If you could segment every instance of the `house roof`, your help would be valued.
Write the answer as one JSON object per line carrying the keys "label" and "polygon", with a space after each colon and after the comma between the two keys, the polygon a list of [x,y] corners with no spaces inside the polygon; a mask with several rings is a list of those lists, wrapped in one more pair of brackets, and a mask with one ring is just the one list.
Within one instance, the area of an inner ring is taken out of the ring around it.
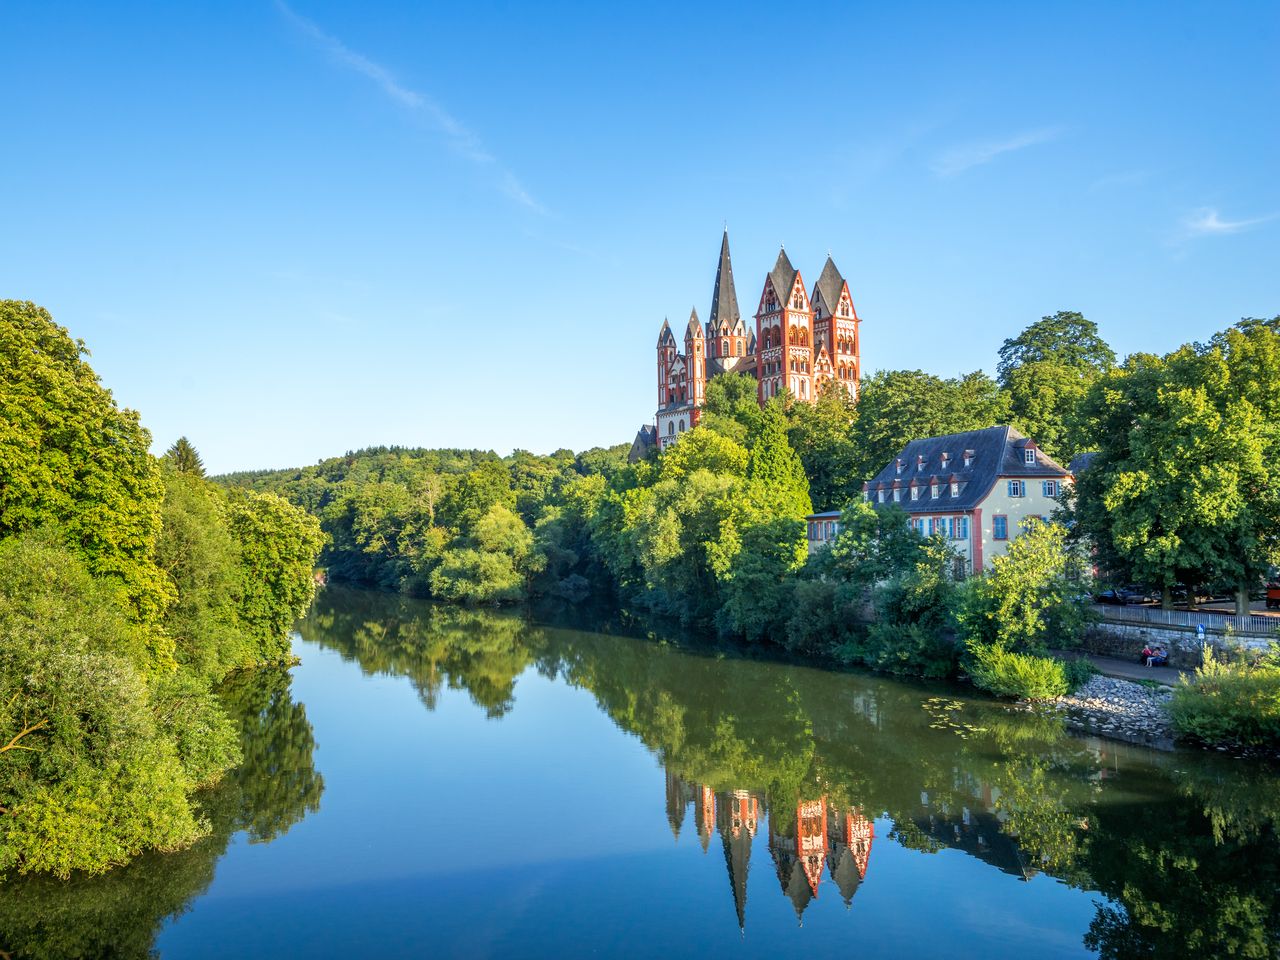
{"label": "house roof", "polygon": [[[984,429],[913,440],[865,485],[867,492],[893,489],[895,482],[904,490],[915,484],[924,488],[918,501],[904,495],[897,504],[909,513],[930,513],[970,510],[986,498],[1000,478],[1061,478],[1071,476],[1070,472],[1038,449],[1034,442],[1010,426],[997,426]],[[1025,451],[1029,447],[1035,450],[1035,464],[1025,463]],[[933,483],[940,485],[939,497],[933,499],[930,488]],[[949,485],[954,482],[959,488],[953,497]],[[965,467],[965,453],[971,454],[970,466]],[[902,465],[901,473],[896,466],[900,461]],[[948,455],[944,466],[943,454]]]}
{"label": "house roof", "polygon": [[727,232],[727,228],[723,236],[716,276],[709,322],[709,329],[717,331],[722,320],[731,327],[740,320],[740,315],[733,278]]}
{"label": "house roof", "polygon": [[1088,451],[1078,455],[1069,462],[1068,469],[1074,477],[1090,467],[1094,460],[1098,456],[1098,451]]}

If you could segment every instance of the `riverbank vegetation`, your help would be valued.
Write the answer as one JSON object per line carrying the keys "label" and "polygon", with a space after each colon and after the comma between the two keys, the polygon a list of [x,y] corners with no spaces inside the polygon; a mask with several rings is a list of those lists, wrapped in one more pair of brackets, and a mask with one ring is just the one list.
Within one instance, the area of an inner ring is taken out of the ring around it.
{"label": "riverbank vegetation", "polygon": [[148,451],[151,439],[135,412],[119,408],[85,359],[88,351],[41,308],[26,302],[0,301],[0,695],[0,875],[45,871],[63,878],[76,871],[99,872],[150,849],[173,850],[189,844],[209,831],[196,792],[217,783],[241,758],[234,728],[215,686],[236,669],[281,662],[288,656],[287,630],[310,602],[321,533],[315,519],[275,495],[225,489],[205,479],[198,455],[185,440],[159,460]]}
{"label": "riverbank vegetation", "polygon": [[[628,464],[625,447],[543,455],[381,448],[357,452],[297,470],[233,474],[219,480],[231,487],[278,493],[317,516],[329,538],[322,560],[335,580],[472,604],[603,597],[633,610],[749,642],[900,673],[945,676],[965,671],[993,692],[1046,698],[1070,684],[1061,664],[1043,659],[1046,644],[1069,648],[1085,627],[1083,598],[1090,585],[1072,575],[1097,563],[1111,580],[1147,582],[1170,593],[1176,584],[1251,583],[1280,558],[1280,485],[1269,482],[1271,465],[1280,461],[1280,401],[1259,385],[1280,382],[1280,320],[1250,320],[1163,357],[1135,354],[1120,364],[1093,324],[1078,313],[1061,312],[1037,321],[1001,346],[995,380],[979,372],[948,379],[917,371],[882,371],[865,378],[857,405],[833,388],[811,405],[777,397],[761,410],[750,378],[723,375],[709,382],[701,424],[665,453]],[[947,541],[920,537],[897,510],[861,503],[861,484],[912,438],[990,426],[1011,421],[1062,462],[1081,452],[1094,454],[1057,518],[1017,541],[1009,559],[982,576],[962,583]],[[802,516],[813,509],[842,509],[842,533],[831,549],[808,558]]]}

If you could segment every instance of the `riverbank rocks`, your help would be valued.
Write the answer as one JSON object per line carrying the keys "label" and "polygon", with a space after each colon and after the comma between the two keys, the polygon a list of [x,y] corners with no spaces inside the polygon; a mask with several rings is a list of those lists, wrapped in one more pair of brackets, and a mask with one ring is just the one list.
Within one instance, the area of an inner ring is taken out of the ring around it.
{"label": "riverbank rocks", "polygon": [[1061,713],[1072,726],[1100,735],[1133,742],[1164,746],[1172,745],[1173,734],[1167,707],[1173,691],[1168,686],[1154,686],[1096,674],[1074,693],[1065,696],[1051,704],[1051,708]]}

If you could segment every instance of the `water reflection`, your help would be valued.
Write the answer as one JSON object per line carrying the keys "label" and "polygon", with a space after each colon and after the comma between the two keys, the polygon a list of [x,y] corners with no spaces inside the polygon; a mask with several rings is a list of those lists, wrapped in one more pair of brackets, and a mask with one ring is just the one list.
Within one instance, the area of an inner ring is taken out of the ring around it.
{"label": "water reflection", "polygon": [[63,960],[71,958],[153,958],[153,943],[164,922],[181,913],[212,884],[216,864],[236,832],[243,830],[252,842],[272,841],[318,807],[324,783],[314,764],[315,740],[303,705],[291,700],[289,673],[273,669],[243,675],[228,682],[220,693],[240,731],[245,762],[200,797],[201,814],[208,821],[210,834],[187,850],[168,854],[150,854],[104,876],[60,881],[39,877],[6,882],[0,890],[0,957]]}
{"label": "water reflection", "polygon": [[[1069,735],[1055,717],[1028,714],[940,689],[784,665],[691,654],[653,641],[535,626],[513,616],[434,608],[411,600],[328,590],[302,628],[304,636],[353,660],[366,672],[406,676],[431,710],[444,687],[463,691],[492,718],[517,709],[517,678],[529,668],[591,692],[601,710],[653,752],[666,771],[665,816],[678,837],[690,816],[704,851],[718,835],[738,923],[746,925],[751,851],[763,833],[779,888],[800,918],[828,881],[848,905],[868,876],[871,845],[888,841],[928,854],[954,849],[1024,881],[1059,882],[1101,894],[1083,945],[1109,958],[1185,955],[1263,957],[1280,956],[1280,848],[1274,827],[1280,810],[1280,784],[1271,770],[1198,754],[1168,754]],[[888,827],[877,842],[875,820]]]}

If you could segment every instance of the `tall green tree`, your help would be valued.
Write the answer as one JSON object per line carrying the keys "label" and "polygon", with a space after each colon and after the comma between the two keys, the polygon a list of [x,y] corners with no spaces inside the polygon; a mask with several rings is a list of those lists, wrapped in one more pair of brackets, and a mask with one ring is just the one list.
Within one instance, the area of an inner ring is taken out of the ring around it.
{"label": "tall green tree", "polygon": [[1228,330],[1206,346],[1188,345],[1164,357],[1136,355],[1092,387],[1082,409],[1098,442],[1098,455],[1076,483],[1074,508],[1080,535],[1090,538],[1105,566],[1165,590],[1166,602],[1173,584],[1229,583],[1237,587],[1237,610],[1246,612],[1249,591],[1280,558],[1280,493],[1274,479],[1280,441],[1275,415],[1278,406],[1267,387],[1280,372],[1280,344],[1270,328]]}
{"label": "tall green tree", "polygon": [[158,466],[149,452],[150,436],[134,411],[119,409],[86,360],[88,350],[42,308],[28,302],[0,300],[0,488],[0,538],[54,522],[66,533],[66,542],[85,560],[93,574],[112,578],[123,587],[139,620],[155,624],[173,598],[172,589],[153,561],[160,526],[163,491]]}
{"label": "tall green tree", "polygon": [[753,490],[753,495],[760,508],[773,516],[799,520],[813,511],[808,480],[800,460],[788,441],[785,412],[780,402],[771,401],[763,410],[757,428],[749,438],[750,448],[746,476]]}
{"label": "tall green tree", "polygon": [[877,371],[863,381],[851,433],[855,456],[856,477],[859,484],[883,468],[911,439],[979,429],[1007,422],[1009,415],[1009,400],[994,381],[979,371],[957,378],[945,379],[917,370]]}
{"label": "tall green tree", "polygon": [[169,463],[178,472],[202,478],[206,475],[203,463],[196,449],[185,436],[175,441],[166,452],[163,459]]}
{"label": "tall green tree", "polygon": [[851,426],[856,414],[855,404],[842,384],[829,380],[821,389],[814,404],[795,403],[790,410],[789,440],[801,462],[809,482],[811,500],[817,509],[840,509],[861,496],[861,478],[858,474],[858,453],[851,435]]}
{"label": "tall green tree", "polygon": [[1049,455],[1065,461],[1089,446],[1088,439],[1083,433],[1080,412],[1085,395],[1093,382],[1115,366],[1115,354],[1099,335],[1097,325],[1077,312],[1063,311],[1043,318],[1029,326],[1016,337],[1005,340],[999,352],[998,381],[1010,398],[1010,413],[1015,424],[1027,435],[1034,438]]}

